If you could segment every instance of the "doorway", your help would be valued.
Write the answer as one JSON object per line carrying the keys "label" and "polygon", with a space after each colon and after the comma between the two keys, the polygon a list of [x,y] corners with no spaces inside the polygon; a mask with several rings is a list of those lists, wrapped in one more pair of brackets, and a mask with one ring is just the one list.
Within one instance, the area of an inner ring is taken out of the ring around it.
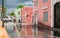
{"label": "doorway", "polygon": [[[60,29],[60,2],[59,2],[55,4],[54,7],[54,28],[56,28]],[[54,31],[54,36],[58,36],[59,37],[60,36],[60,32]]]}

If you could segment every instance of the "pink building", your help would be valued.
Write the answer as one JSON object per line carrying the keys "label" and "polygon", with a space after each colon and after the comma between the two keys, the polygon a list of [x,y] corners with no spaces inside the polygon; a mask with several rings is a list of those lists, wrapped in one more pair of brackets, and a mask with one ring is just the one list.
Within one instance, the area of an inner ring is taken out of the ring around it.
{"label": "pink building", "polygon": [[[37,12],[38,16],[38,38],[54,38],[53,33],[53,31],[51,31],[51,27],[54,27],[54,23],[55,25],[54,21],[54,17],[55,17],[54,14],[55,14],[54,11],[55,6],[54,5],[59,2],[60,4],[60,1],[58,0],[33,0],[34,4],[33,8],[29,7],[24,7],[22,11],[22,12],[23,21],[22,19],[23,23],[26,23],[23,25],[29,25],[26,27],[25,28],[29,30],[30,32],[27,31],[29,35],[30,33],[32,36],[32,31],[31,33],[32,29],[31,30],[32,26],[31,28],[32,21],[32,14],[34,16]],[[24,14],[26,16],[23,17]],[[34,35],[37,33],[35,32],[34,31],[35,34]],[[33,25],[36,26],[36,25],[37,24]],[[35,20],[34,22],[36,22]],[[55,18],[55,19],[56,19],[57,18]],[[28,29],[28,28],[29,28],[30,29]],[[32,38],[32,37],[31,36],[31,38]]]}
{"label": "pink building", "polygon": [[31,6],[25,6],[22,10],[22,22],[24,23],[28,23],[30,26],[32,22],[32,19],[33,7]]}
{"label": "pink building", "polygon": [[24,6],[26,7],[22,8],[22,36],[29,38],[33,38],[32,28],[31,24],[32,26],[32,19],[33,7],[31,6]]}
{"label": "pink building", "polygon": [[[47,26],[51,27],[51,0],[37,0],[37,1],[34,0],[34,13],[38,13],[39,16],[38,17],[39,18],[39,22],[44,23]],[[37,5],[36,2],[39,4]],[[35,12],[36,10],[37,12]],[[37,2],[38,1],[38,2]]]}
{"label": "pink building", "polygon": [[[31,32],[27,33],[32,35],[32,26],[31,28],[32,20],[32,14],[34,16],[37,12],[38,16],[38,38],[52,38],[53,34],[52,33],[54,32],[51,31],[51,27],[53,27],[53,15],[52,17],[53,13],[52,7],[53,9],[52,3],[53,5],[52,0],[33,0],[34,4],[34,6],[32,7],[24,7],[22,10],[22,22],[26,24],[23,25],[27,25],[29,26],[25,27],[27,29]],[[36,36],[36,32],[33,32],[35,33],[34,36],[35,34]],[[36,25],[37,24],[33,25],[36,26]],[[36,31],[36,29],[34,30]],[[34,22],[35,22],[35,21],[34,20]],[[23,30],[23,32],[24,32],[24,31]],[[27,32],[28,32],[28,31],[27,30]],[[32,38],[32,37],[31,36],[31,38]]]}
{"label": "pink building", "polygon": [[[38,20],[39,30],[38,34],[39,32],[38,36],[39,34],[39,38],[52,38],[52,35],[50,29],[52,26],[51,22],[52,24],[51,20],[52,21],[51,17],[52,19],[51,15],[52,11],[51,10],[51,5],[52,1],[50,0],[33,0],[34,4],[34,10],[33,8],[34,12],[34,13],[38,13]],[[48,29],[50,30],[47,30]]]}

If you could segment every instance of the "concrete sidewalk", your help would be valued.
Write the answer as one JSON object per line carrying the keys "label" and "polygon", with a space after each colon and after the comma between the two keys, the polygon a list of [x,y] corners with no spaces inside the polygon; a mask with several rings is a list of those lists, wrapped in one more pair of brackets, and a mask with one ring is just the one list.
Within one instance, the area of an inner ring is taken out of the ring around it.
{"label": "concrete sidewalk", "polygon": [[0,27],[0,38],[9,38],[8,33],[7,33],[5,28],[4,27]]}

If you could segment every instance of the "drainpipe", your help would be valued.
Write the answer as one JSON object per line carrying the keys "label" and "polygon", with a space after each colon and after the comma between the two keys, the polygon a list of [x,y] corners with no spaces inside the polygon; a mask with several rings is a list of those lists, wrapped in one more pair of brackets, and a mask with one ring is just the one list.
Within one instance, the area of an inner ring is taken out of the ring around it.
{"label": "drainpipe", "polygon": [[[37,14],[32,17],[32,21],[35,20],[33,18],[36,18],[36,37],[34,38],[38,38],[38,0],[34,1],[31,2],[34,2],[33,7],[33,13],[34,15],[35,13]],[[35,7],[37,8],[34,8]],[[32,23],[32,25],[33,25],[33,24]],[[34,26],[33,27],[34,29]]]}
{"label": "drainpipe", "polygon": [[32,15],[32,26],[33,38],[35,38],[34,35],[34,15]]}
{"label": "drainpipe", "polygon": [[36,38],[38,38],[38,14],[36,12]]}

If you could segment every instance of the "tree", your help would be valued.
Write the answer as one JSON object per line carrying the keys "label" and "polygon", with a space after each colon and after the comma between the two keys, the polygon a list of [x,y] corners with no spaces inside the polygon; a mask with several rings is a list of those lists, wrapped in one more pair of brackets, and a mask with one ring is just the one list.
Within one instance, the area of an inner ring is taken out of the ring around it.
{"label": "tree", "polygon": [[15,14],[13,10],[10,14],[10,16],[15,16]]}
{"label": "tree", "polygon": [[17,9],[21,8],[21,9],[25,6],[23,5],[19,5],[18,4]]}

